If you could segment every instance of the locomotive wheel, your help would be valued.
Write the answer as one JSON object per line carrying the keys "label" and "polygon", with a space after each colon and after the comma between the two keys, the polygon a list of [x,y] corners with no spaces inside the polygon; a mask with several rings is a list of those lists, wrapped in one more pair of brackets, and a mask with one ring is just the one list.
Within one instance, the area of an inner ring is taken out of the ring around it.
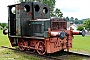
{"label": "locomotive wheel", "polygon": [[18,43],[19,50],[21,50],[22,51],[26,49],[23,47],[24,45],[24,40],[20,40]]}
{"label": "locomotive wheel", "polygon": [[45,45],[43,41],[39,41],[37,44],[37,48],[36,46],[38,54],[43,55],[46,53]]}

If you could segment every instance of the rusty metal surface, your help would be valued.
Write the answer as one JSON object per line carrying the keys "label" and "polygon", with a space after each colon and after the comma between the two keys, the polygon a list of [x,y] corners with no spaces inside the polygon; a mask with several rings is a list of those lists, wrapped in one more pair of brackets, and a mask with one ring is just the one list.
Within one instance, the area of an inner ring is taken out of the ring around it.
{"label": "rusty metal surface", "polygon": [[[27,25],[28,27],[28,21],[32,19],[32,2],[23,2],[18,5],[16,5],[16,34],[19,36],[27,36],[28,34],[28,30],[27,32],[28,28]],[[25,31],[26,31],[26,32],[25,33]]]}
{"label": "rusty metal surface", "polygon": [[37,19],[42,19],[47,18],[45,19],[50,18],[50,8],[46,5],[39,2],[23,2],[21,3],[19,4],[21,5],[17,5],[16,8],[17,12],[15,13],[18,15],[16,15],[19,19],[19,17],[22,18],[29,18],[34,20]]}
{"label": "rusty metal surface", "polygon": [[46,44],[45,42],[46,45],[46,49],[47,53],[52,53],[65,49],[67,49],[67,42],[66,38],[63,40],[59,39],[61,38],[53,37],[55,38],[49,38],[45,39]]}
{"label": "rusty metal surface", "polygon": [[66,20],[58,18],[55,18],[51,19],[51,30],[66,30],[67,28],[67,24]]}
{"label": "rusty metal surface", "polygon": [[[8,15],[9,29],[9,35],[13,35],[22,36],[20,35],[24,36],[28,36],[29,34],[29,30],[28,25],[29,23],[27,22],[33,19],[44,18],[49,18],[50,16],[49,7],[47,5],[37,2],[22,2],[22,3],[14,5],[8,6],[9,11],[8,9]],[[16,10],[14,11],[16,11],[14,15],[11,11],[14,6]],[[44,12],[43,10],[44,8]]]}
{"label": "rusty metal surface", "polygon": [[33,17],[32,12],[33,14],[32,9],[32,2],[22,2],[20,5],[21,9],[20,14],[20,18],[28,18],[32,19],[32,15]]}
{"label": "rusty metal surface", "polygon": [[33,15],[33,19],[42,19],[47,18],[45,19],[50,18],[50,9],[47,5],[37,2],[33,2],[33,13],[34,11]]}

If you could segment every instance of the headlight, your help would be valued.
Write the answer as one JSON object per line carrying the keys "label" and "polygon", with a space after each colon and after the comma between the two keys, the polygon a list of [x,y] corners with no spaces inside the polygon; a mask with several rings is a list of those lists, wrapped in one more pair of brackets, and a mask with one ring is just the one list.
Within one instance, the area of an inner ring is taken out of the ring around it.
{"label": "headlight", "polygon": [[85,30],[82,30],[82,36],[84,37],[86,33]]}
{"label": "headlight", "polygon": [[65,31],[63,31],[60,33],[59,34],[60,39],[64,40],[62,39],[64,39],[66,35],[65,36]]}

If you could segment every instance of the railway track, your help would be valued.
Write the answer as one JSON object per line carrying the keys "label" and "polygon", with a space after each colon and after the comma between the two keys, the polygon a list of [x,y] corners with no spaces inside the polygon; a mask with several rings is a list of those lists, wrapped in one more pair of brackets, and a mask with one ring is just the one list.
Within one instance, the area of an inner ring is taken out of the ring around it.
{"label": "railway track", "polygon": [[[23,52],[23,53],[30,54],[30,55],[34,55],[35,56],[35,55],[39,57],[45,58],[46,60],[62,60],[62,58],[61,57],[58,58],[57,56],[54,56],[54,55],[57,54],[56,52],[55,54],[46,54],[46,55],[40,55],[36,53],[34,53],[30,51],[20,51],[19,49],[16,49],[16,48],[10,48],[5,46],[1,46],[2,48],[7,48],[7,49],[15,50],[15,51]],[[67,52],[67,51],[64,51],[64,53],[62,53],[60,51],[61,55],[60,56],[63,56],[63,55],[77,55],[77,56],[82,56],[82,57],[90,57],[90,55],[89,54],[77,53],[77,52]],[[58,53],[59,53],[59,52]]]}
{"label": "railway track", "polygon": [[61,58],[53,57],[49,55],[40,55],[36,53],[34,53],[30,51],[20,51],[19,49],[11,48],[10,48],[6,46],[0,46],[3,48],[7,48],[8,49],[17,51],[22,52],[28,54],[34,55],[35,57],[35,55],[40,57],[45,58],[52,60],[61,60]]}

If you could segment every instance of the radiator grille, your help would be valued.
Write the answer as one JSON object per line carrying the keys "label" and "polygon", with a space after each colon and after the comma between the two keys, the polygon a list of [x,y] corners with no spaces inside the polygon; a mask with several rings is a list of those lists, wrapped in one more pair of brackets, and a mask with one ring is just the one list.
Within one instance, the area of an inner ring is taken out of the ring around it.
{"label": "radiator grille", "polygon": [[64,22],[57,21],[57,22],[52,21],[54,22],[51,22],[51,30],[57,30],[66,29],[66,22],[62,21]]}

